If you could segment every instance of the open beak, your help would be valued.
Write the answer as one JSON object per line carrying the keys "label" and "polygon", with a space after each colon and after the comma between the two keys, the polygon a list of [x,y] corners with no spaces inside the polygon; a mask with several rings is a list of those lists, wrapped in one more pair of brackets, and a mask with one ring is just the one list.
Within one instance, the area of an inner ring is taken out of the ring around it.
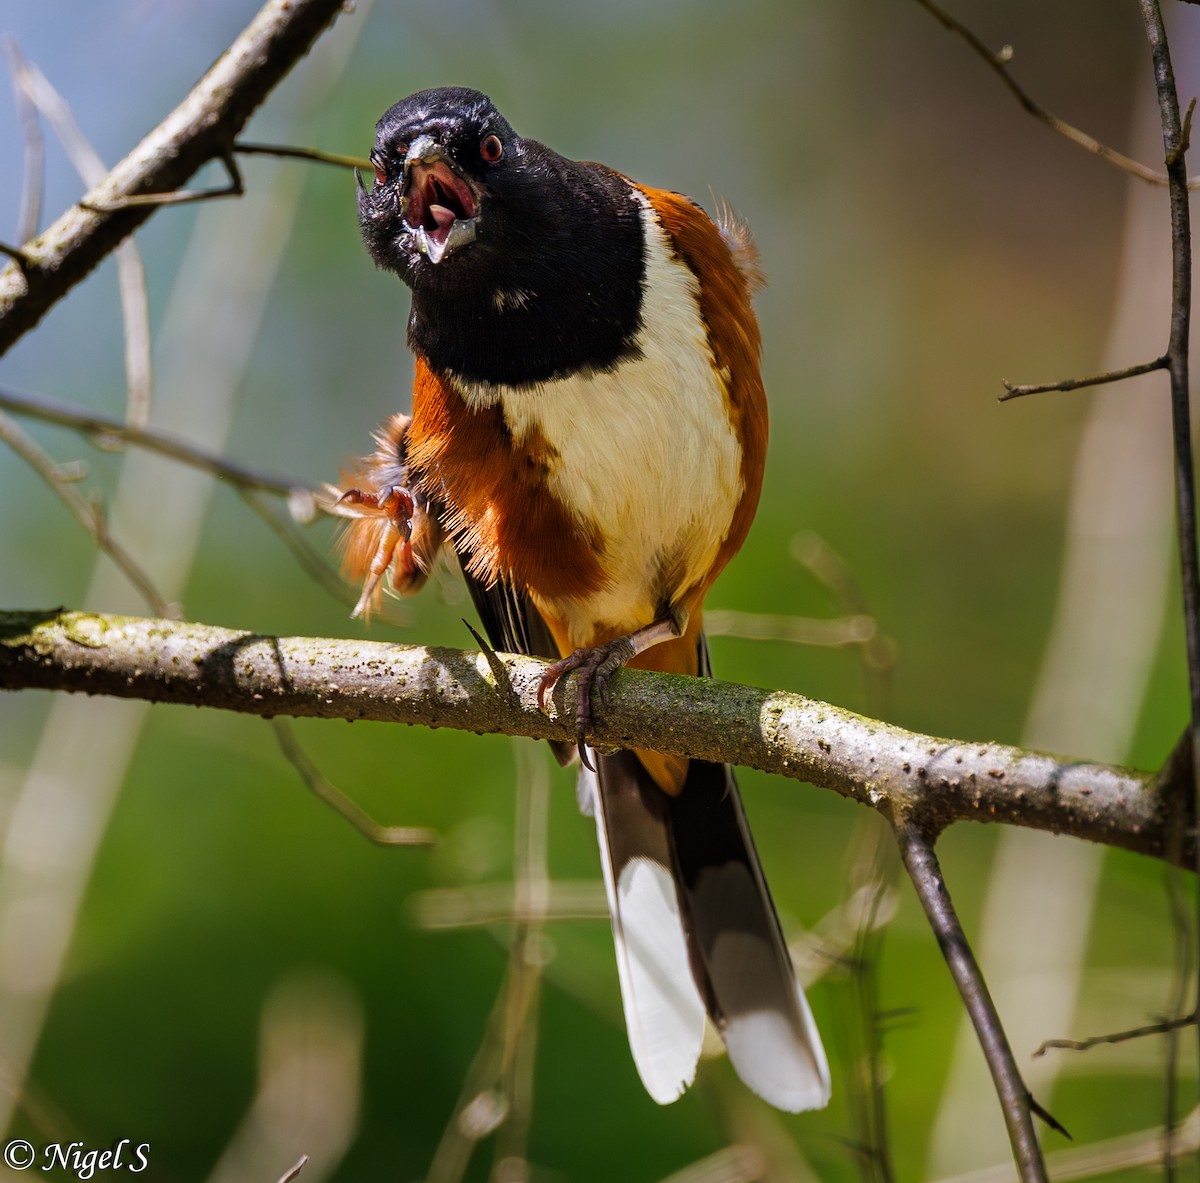
{"label": "open beak", "polygon": [[457,171],[443,149],[429,135],[422,135],[413,142],[406,156],[402,191],[404,220],[411,229],[417,249],[436,264],[460,247],[474,240],[480,209],[479,199],[472,187]]}

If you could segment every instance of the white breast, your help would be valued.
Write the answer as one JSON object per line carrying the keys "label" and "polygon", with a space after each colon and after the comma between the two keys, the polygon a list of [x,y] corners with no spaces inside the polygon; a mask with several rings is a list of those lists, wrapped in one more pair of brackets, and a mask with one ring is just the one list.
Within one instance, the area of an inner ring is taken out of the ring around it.
{"label": "white breast", "polygon": [[638,356],[621,363],[613,372],[570,377],[525,388],[464,384],[464,398],[475,407],[499,402],[516,441],[535,428],[558,456],[547,480],[551,491],[581,519],[594,525],[603,539],[609,584],[589,597],[545,605],[557,616],[568,620],[575,645],[596,643],[597,632],[627,632],[652,622],[662,600],[678,595],[705,575],[715,559],[741,495],[740,447],[730,420],[723,378],[714,367],[698,302],[698,281],[686,264],[672,255],[667,237],[644,196],[632,191],[641,206],[646,266]]}

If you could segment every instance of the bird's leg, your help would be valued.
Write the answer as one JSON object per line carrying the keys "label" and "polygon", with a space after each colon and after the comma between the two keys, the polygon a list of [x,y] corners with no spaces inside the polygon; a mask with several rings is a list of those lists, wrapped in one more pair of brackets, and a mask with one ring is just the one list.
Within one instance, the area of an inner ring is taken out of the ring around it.
{"label": "bird's leg", "polygon": [[593,695],[598,693],[601,703],[608,704],[608,681],[613,674],[639,654],[656,645],[680,637],[688,625],[687,609],[677,608],[646,626],[630,634],[616,638],[598,646],[577,649],[571,654],[549,665],[538,684],[538,705],[544,712],[546,696],[566,674],[578,670],[575,732],[581,759],[589,767],[584,740],[593,723]]}

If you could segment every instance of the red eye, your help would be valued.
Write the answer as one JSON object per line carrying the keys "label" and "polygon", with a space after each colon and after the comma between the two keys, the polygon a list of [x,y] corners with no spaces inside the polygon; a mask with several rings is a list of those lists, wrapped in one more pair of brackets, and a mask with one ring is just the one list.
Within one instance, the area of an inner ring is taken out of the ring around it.
{"label": "red eye", "polygon": [[376,182],[379,185],[383,185],[387,183],[387,177],[385,171],[380,165],[376,164],[374,167]]}
{"label": "red eye", "polygon": [[501,140],[493,133],[485,137],[480,146],[481,157],[489,163],[496,163],[501,159],[504,150]]}

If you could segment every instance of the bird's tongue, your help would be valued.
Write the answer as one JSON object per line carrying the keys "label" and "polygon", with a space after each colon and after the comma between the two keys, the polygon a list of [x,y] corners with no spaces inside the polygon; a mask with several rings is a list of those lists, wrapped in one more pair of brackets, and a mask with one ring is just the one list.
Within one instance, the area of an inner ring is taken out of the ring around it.
{"label": "bird's tongue", "polygon": [[429,206],[428,212],[437,224],[432,236],[436,239],[441,240],[447,236],[456,218],[455,211],[443,205],[435,203]]}

